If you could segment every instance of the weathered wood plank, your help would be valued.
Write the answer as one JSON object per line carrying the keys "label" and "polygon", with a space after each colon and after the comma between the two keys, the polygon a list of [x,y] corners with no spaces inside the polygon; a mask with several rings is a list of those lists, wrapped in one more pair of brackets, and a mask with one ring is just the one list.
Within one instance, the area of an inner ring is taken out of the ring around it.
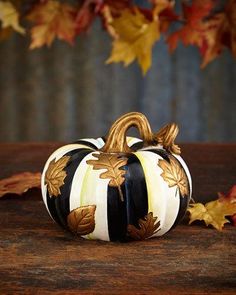
{"label": "weathered wood plank", "polygon": [[38,198],[31,199],[29,192],[24,197],[0,200],[0,221],[1,227],[0,250],[0,273],[1,279],[0,294],[128,294],[235,294],[236,282],[235,262],[236,248],[236,231],[228,225],[222,234],[210,228],[204,228],[200,225],[193,226],[181,225],[163,237],[142,242],[122,243],[110,243],[84,240],[73,237],[70,233],[65,232],[52,222],[45,209],[42,201]]}

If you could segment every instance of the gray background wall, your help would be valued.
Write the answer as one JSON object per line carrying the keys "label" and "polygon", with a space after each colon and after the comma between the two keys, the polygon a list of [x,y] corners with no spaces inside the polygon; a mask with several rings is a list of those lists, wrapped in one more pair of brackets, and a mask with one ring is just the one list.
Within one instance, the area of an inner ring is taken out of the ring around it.
{"label": "gray background wall", "polygon": [[144,79],[140,70],[136,64],[125,69],[120,65],[105,65],[104,63],[110,52],[111,42],[108,36],[100,29],[100,24],[96,24],[89,34],[78,38],[74,48],[60,41],[54,43],[51,49],[44,48],[32,51],[28,50],[29,40],[16,34],[8,41],[0,43],[0,141],[68,141],[83,137],[104,135],[113,120],[123,113],[130,111],[141,111],[147,115],[155,131],[164,124],[171,121],[175,121],[180,125],[181,131],[178,141],[224,141],[231,142],[236,140],[236,64],[231,55],[227,52],[203,70],[200,69],[200,56],[195,48],[179,46],[178,50],[172,55],[168,54],[167,48],[164,42],[159,42],[155,47],[153,54],[153,66]]}

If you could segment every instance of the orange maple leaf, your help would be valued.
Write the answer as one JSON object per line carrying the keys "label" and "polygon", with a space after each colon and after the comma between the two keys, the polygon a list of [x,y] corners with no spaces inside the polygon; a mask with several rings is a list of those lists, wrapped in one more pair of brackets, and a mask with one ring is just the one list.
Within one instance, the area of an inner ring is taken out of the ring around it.
{"label": "orange maple leaf", "polygon": [[208,29],[205,33],[205,38],[206,42],[201,46],[200,50],[203,57],[202,68],[218,56],[223,50],[225,47],[231,50],[235,58],[236,56],[236,0],[229,0],[226,5],[224,11],[213,16],[208,22]]}
{"label": "orange maple leaf", "polygon": [[206,38],[205,33],[209,28],[208,23],[203,20],[210,14],[213,7],[213,0],[194,0],[190,6],[183,2],[183,16],[185,23],[182,28],[172,34],[168,37],[167,42],[169,46],[170,52],[176,49],[178,41],[181,40],[184,45],[195,45],[199,47],[203,46]]}
{"label": "orange maple leaf", "polygon": [[62,39],[66,41],[71,44],[73,44],[74,38],[76,33],[75,28],[75,21],[76,9],[70,5],[53,0],[49,0],[39,4],[35,6],[33,10],[30,14],[28,18],[36,24],[31,30],[31,35],[32,41],[30,45],[30,49],[41,47],[44,45],[50,46],[55,38]]}

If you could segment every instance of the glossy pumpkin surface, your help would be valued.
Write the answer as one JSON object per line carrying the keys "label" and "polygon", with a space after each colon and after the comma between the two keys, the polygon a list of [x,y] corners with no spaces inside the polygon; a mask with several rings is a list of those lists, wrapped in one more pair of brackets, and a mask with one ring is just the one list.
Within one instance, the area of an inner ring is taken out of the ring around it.
{"label": "glossy pumpkin surface", "polygon": [[[172,135],[176,136],[176,127],[168,125],[157,134],[153,134],[145,116],[139,113],[131,113],[123,116],[116,121],[111,128],[106,140],[101,138],[95,139],[84,139],[60,148],[52,154],[45,165],[42,177],[42,193],[44,202],[52,218],[63,227],[68,229],[78,235],[88,239],[99,239],[109,241],[139,240],[162,235],[172,229],[183,217],[186,211],[191,194],[191,178],[187,167],[183,159],[171,150],[179,152],[178,147],[174,145]],[[137,127],[143,140],[126,136],[126,132],[132,126]]]}

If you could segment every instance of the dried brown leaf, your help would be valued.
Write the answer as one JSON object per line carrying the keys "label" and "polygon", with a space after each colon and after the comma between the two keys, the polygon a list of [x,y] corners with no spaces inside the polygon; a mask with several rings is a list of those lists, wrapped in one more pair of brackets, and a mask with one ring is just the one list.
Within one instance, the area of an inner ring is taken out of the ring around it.
{"label": "dried brown leaf", "polygon": [[47,187],[50,197],[54,196],[56,197],[61,194],[60,189],[60,187],[64,184],[64,180],[66,176],[66,172],[63,170],[66,166],[70,158],[69,156],[64,156],[56,161],[55,160],[55,159],[52,160],[49,165],[45,175],[45,182],[47,185]]}
{"label": "dried brown leaf", "polygon": [[4,196],[6,194],[17,194],[21,195],[22,194],[31,188],[40,188],[41,182],[41,173],[37,172],[37,173],[24,172],[11,176],[11,177],[0,180],[0,197]]}
{"label": "dried brown leaf", "polygon": [[153,217],[153,213],[151,212],[149,212],[143,219],[139,219],[138,224],[139,224],[139,228],[136,227],[136,226],[129,224],[127,228],[128,234],[132,239],[137,240],[143,240],[148,238],[155,234],[155,233],[161,229],[159,229],[160,225],[160,221],[157,221],[157,217]]}
{"label": "dried brown leaf", "polygon": [[87,206],[82,206],[77,208],[70,212],[70,213],[67,218],[67,221],[69,229],[73,232],[78,235],[86,235],[94,231],[95,227],[95,221],[94,214],[95,216],[96,205],[89,205]]}
{"label": "dried brown leaf", "polygon": [[108,170],[100,174],[100,178],[103,179],[110,179],[109,184],[112,187],[118,187],[119,193],[122,201],[124,200],[123,195],[121,190],[121,186],[124,181],[124,176],[126,172],[123,168],[127,163],[127,158],[124,157],[116,154],[102,153],[98,154],[94,154],[92,155],[98,159],[94,160],[88,160],[86,163],[90,165],[93,165],[93,169],[96,170],[104,169]]}
{"label": "dried brown leaf", "polygon": [[169,156],[170,162],[170,163],[167,161],[163,159],[159,160],[158,165],[163,171],[161,175],[166,182],[167,182],[169,187],[172,187],[177,186],[179,189],[182,197],[187,196],[189,195],[189,191],[188,180],[184,170],[183,169],[175,158],[174,156]]}

